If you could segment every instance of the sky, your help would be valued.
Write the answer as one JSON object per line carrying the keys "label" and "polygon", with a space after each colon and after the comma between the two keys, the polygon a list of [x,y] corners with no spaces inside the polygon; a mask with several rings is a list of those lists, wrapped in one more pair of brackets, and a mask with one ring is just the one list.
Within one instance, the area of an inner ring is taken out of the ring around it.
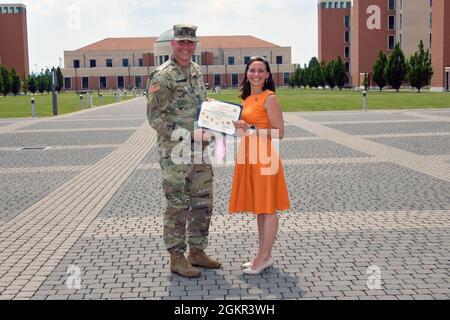
{"label": "sky", "polygon": [[[307,63],[311,57],[317,55],[317,0],[311,0],[125,0],[23,0],[19,2],[27,6],[28,34],[30,65],[31,72],[47,67],[60,65],[60,58],[64,60],[64,50],[74,50],[109,37],[156,37],[176,24],[193,24],[198,26],[197,36],[224,35],[251,35],[281,46],[292,47],[292,63]],[[0,0],[0,4],[14,2]]]}

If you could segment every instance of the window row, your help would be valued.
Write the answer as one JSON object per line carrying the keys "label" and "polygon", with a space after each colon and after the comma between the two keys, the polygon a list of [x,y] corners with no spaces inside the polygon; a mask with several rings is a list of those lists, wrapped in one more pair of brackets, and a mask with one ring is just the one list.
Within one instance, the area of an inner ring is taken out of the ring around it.
{"label": "window row", "polygon": [[[90,85],[97,86],[100,90],[108,88],[107,76],[102,76],[97,79],[94,84],[94,80],[87,77],[81,77],[81,88],[76,88],[76,84],[73,88],[72,85],[72,78],[68,77],[64,78],[64,87],[66,90],[77,89],[86,90],[90,89]],[[118,76],[116,77],[109,77],[109,79],[114,78],[114,83],[113,88],[124,89],[125,87],[125,76]],[[134,76],[134,87],[138,89],[143,89],[143,76]],[[129,82],[131,81],[131,77],[128,81]]]}
{"label": "window row", "polygon": [[26,11],[26,9],[22,7],[11,7],[3,6],[5,7],[0,7],[0,14],[14,14],[25,13]]}
{"label": "window row", "polygon": [[[122,59],[120,67],[131,67],[129,59]],[[90,59],[89,62],[89,68],[96,68],[97,66],[97,60],[93,59]],[[113,59],[106,59],[105,62],[105,66],[108,67],[112,68],[113,66]],[[80,65],[80,60],[73,60],[73,68],[80,68],[81,64]],[[139,67],[143,67],[144,66],[144,62],[142,58],[139,58],[138,61],[138,65]]]}
{"label": "window row", "polygon": [[[105,66],[110,68],[115,67],[130,67],[130,60],[126,58],[122,60],[121,65],[117,66],[113,66],[113,59],[106,59]],[[161,55],[155,57],[158,66],[164,63],[170,59],[169,55]],[[97,59],[89,59],[89,68],[97,68]],[[227,58],[228,65],[235,65],[236,62],[235,57],[231,56]],[[81,63],[80,60],[73,60],[73,68],[77,69],[81,67]],[[194,55],[192,58],[193,61],[198,64],[202,64],[201,63],[200,55]],[[276,64],[283,64],[283,56],[276,56]],[[144,62],[142,58],[138,58],[138,67],[144,67]],[[246,64],[250,61],[251,57],[249,56],[244,56],[244,63]]]}
{"label": "window row", "polygon": [[351,1],[328,1],[324,2],[322,2],[318,5],[322,8],[329,9],[340,9],[351,8]]}

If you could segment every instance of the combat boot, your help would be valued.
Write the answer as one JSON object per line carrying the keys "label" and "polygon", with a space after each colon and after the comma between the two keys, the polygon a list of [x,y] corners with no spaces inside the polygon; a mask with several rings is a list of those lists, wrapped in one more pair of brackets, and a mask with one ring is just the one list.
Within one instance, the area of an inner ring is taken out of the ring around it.
{"label": "combat boot", "polygon": [[219,269],[223,266],[222,265],[219,261],[211,259],[212,258],[208,257],[204,251],[200,249],[190,248],[190,251],[188,255],[188,260],[190,264],[194,266],[198,266],[210,269]]}
{"label": "combat boot", "polygon": [[195,268],[187,261],[185,257],[182,253],[172,252],[170,254],[170,266],[171,272],[176,273],[184,277],[189,278],[197,278],[201,276],[201,272],[196,268]]}

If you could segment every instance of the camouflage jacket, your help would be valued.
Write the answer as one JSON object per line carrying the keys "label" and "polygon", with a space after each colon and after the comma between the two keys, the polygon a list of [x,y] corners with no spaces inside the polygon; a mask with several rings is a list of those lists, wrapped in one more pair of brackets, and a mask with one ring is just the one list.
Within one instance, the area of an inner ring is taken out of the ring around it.
{"label": "camouflage jacket", "polygon": [[157,132],[160,139],[166,140],[170,140],[172,130],[184,128],[192,133],[196,119],[197,110],[206,99],[206,92],[200,68],[196,63],[192,62],[189,67],[180,67],[172,57],[168,61],[155,70],[149,83],[148,92],[147,116],[150,124]]}

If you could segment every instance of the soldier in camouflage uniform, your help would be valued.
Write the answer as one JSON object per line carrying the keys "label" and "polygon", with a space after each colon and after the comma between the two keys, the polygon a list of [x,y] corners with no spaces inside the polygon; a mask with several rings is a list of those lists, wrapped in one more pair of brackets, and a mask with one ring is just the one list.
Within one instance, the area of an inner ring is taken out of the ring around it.
{"label": "soldier in camouflage uniform", "polygon": [[[207,256],[203,250],[207,247],[210,222],[212,213],[213,191],[212,182],[213,174],[211,165],[194,162],[195,152],[188,158],[188,162],[184,163],[174,162],[174,155],[178,155],[178,150],[180,143],[178,137],[172,142],[172,134],[182,128],[192,135],[188,139],[184,139],[182,143],[188,143],[188,150],[199,150],[194,145],[200,143],[200,151],[205,147],[205,130],[194,128],[197,111],[206,98],[206,93],[203,82],[200,67],[192,61],[192,57],[195,52],[197,39],[195,26],[177,25],[174,28],[174,39],[172,43],[173,54],[169,60],[155,70],[151,77],[148,89],[148,101],[147,114],[150,125],[157,131],[158,135],[157,141],[160,154],[160,164],[163,171],[163,186],[167,201],[167,206],[164,216],[164,242],[167,249],[170,253],[171,263],[171,271],[186,277],[199,277],[201,273],[195,266],[199,266],[207,268],[220,268],[221,264]],[[187,248],[186,241],[189,246],[189,254],[187,260],[184,255]]]}

